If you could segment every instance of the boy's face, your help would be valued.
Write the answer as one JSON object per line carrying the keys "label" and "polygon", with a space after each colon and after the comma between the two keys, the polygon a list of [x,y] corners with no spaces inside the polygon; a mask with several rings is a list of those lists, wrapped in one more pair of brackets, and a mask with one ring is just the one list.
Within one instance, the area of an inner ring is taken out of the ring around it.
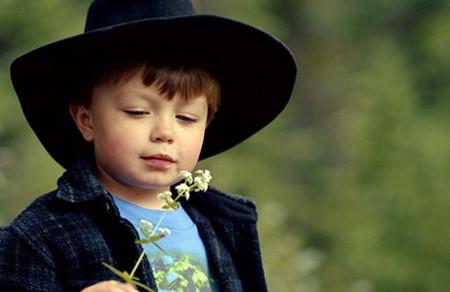
{"label": "boy's face", "polygon": [[143,84],[140,72],[133,75],[130,79],[114,84],[103,84],[93,88],[91,106],[87,109],[78,105],[71,105],[71,113],[84,138],[88,141],[93,141],[99,179],[110,192],[119,191],[128,191],[146,190],[156,193],[164,191],[179,180],[179,174],[181,170],[192,171],[198,160],[203,142],[207,119],[207,102],[204,96],[193,97],[187,101],[180,98],[178,94],[169,100],[160,95],[155,85],[147,87]]}

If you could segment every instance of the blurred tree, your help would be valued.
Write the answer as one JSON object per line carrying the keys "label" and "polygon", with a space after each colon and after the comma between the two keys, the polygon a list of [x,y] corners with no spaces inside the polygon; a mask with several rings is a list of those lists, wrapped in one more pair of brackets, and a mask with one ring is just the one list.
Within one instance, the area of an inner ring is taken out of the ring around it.
{"label": "blurred tree", "polygon": [[[324,1],[297,1],[283,0],[267,4],[286,20],[289,34],[273,32],[280,36],[289,35],[288,42],[299,53],[300,77],[301,99],[294,99],[282,118],[230,154],[239,157],[223,163],[220,159],[211,163],[218,171],[231,173],[223,185],[254,195],[262,206],[262,238],[271,248],[264,251],[268,258],[268,282],[277,291],[443,291],[450,286],[449,236],[445,229],[450,219],[450,190],[446,178],[450,175],[449,98],[450,79],[448,57],[450,19],[448,5],[442,1]],[[241,20],[248,21],[253,16],[243,15]]]}
{"label": "blurred tree", "polygon": [[9,77],[9,65],[15,57],[36,47],[63,37],[78,33],[83,29],[85,12],[90,1],[86,0],[70,1],[53,0],[29,1],[1,0],[0,5],[0,222],[6,223],[30,202],[32,198],[55,187],[55,181],[62,171],[45,152],[26,124],[13,90]]}

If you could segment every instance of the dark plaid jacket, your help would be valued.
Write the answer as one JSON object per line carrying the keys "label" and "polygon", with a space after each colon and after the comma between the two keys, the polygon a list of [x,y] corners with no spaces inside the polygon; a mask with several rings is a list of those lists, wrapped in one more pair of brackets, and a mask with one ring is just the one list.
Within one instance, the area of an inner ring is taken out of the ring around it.
{"label": "dark plaid jacket", "polygon": [[[58,189],[37,199],[10,224],[0,230],[0,291],[79,291],[85,287],[104,280],[117,279],[117,277],[102,266],[100,262],[106,262],[121,270],[130,271],[142,250],[141,246],[134,243],[138,236],[137,232],[129,221],[121,218],[110,194],[100,186],[87,162],[77,162],[58,181]],[[186,211],[196,224],[206,249],[211,272],[221,291],[267,291],[262,265],[256,225],[257,218],[254,204],[248,200],[240,197],[224,194],[211,188],[206,193],[194,193],[188,202],[181,202]],[[156,289],[155,282],[149,262],[145,257],[136,275],[149,286]]]}

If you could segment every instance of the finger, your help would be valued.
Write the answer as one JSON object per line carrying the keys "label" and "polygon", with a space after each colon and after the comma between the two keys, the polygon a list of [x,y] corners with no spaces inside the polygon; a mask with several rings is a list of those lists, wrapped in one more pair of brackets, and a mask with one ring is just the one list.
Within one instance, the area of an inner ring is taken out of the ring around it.
{"label": "finger", "polygon": [[107,288],[107,289],[103,291],[107,292],[105,291],[112,292],[129,292],[123,288],[117,287],[109,287],[111,288]]}
{"label": "finger", "polygon": [[138,292],[131,284],[127,284],[115,281],[114,286],[116,288],[118,288],[122,290],[120,291],[131,292]]}
{"label": "finger", "polygon": [[132,285],[113,280],[108,280],[110,281],[106,281],[100,282],[94,285],[87,287],[80,292],[134,292],[138,291]]}

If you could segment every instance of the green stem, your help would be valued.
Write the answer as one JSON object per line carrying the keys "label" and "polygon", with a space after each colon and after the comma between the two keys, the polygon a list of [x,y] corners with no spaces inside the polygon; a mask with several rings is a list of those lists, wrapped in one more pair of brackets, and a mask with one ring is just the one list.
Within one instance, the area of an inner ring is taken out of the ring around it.
{"label": "green stem", "polygon": [[164,211],[163,215],[160,217],[156,225],[153,230],[151,235],[155,235],[156,231],[158,230],[160,225],[165,217],[168,211],[166,211],[168,210]]}
{"label": "green stem", "polygon": [[[135,273],[143,258],[145,254],[145,250],[143,250],[131,273],[130,275],[132,280]],[[159,228],[160,225],[167,214],[167,209],[159,219],[155,227],[152,232],[152,235],[155,235],[155,233]],[[175,200],[176,202],[182,196],[179,193]]]}
{"label": "green stem", "polygon": [[131,279],[133,279],[135,273],[143,258],[145,254],[145,250],[143,250],[139,258],[130,274]]}
{"label": "green stem", "polygon": [[[160,225],[167,214],[168,210],[167,209],[159,219],[155,227],[152,232],[152,235],[156,235],[155,234],[159,228]],[[177,202],[182,196],[181,194],[177,194],[179,195],[173,200]]]}
{"label": "green stem", "polygon": [[179,199],[179,198],[183,195],[179,194],[178,195],[174,200],[174,201],[178,201]]}

